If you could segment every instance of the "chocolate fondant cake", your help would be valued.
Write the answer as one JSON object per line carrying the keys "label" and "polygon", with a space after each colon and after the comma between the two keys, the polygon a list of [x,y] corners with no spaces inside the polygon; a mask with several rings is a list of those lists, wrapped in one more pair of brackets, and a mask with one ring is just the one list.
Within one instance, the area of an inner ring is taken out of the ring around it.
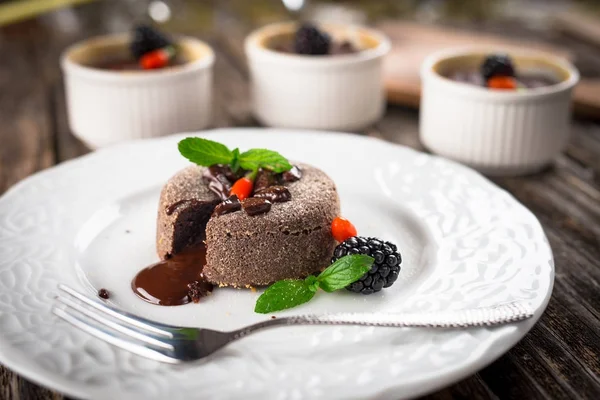
{"label": "chocolate fondant cake", "polygon": [[161,260],[170,257],[202,241],[206,242],[206,264],[202,272],[207,280],[217,285],[240,287],[268,285],[278,280],[303,278],[328,266],[336,243],[330,229],[332,221],[340,214],[339,200],[335,185],[325,173],[318,169],[305,164],[298,164],[302,172],[302,178],[294,182],[284,182],[292,199],[285,202],[274,202],[268,212],[252,215],[241,210],[219,215],[213,213],[214,208],[223,201],[215,192],[211,191],[203,178],[207,168],[194,165],[179,172],[168,181],[161,192],[157,226],[157,250]]}

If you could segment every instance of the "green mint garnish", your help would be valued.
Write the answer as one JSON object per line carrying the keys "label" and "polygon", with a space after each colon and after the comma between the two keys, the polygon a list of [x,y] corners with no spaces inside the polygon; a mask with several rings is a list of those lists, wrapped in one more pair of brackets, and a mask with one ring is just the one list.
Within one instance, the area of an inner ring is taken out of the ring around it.
{"label": "green mint garnish", "polygon": [[313,287],[302,280],[281,280],[270,286],[258,299],[255,308],[255,312],[260,313],[268,313],[294,307],[307,302],[312,299],[316,291]]}
{"label": "green mint garnish", "polygon": [[179,142],[178,149],[183,156],[192,162],[202,166],[211,166],[217,164],[230,164],[233,160],[235,154],[224,145],[220,143],[206,139],[193,137],[195,138],[186,138]]}
{"label": "green mint garnish", "polygon": [[362,277],[365,273],[369,271],[374,261],[372,257],[364,255],[350,255],[341,258],[327,268],[318,277],[319,287],[327,292],[332,292],[344,288]]}
{"label": "green mint garnish", "polygon": [[277,152],[265,149],[251,149],[239,155],[239,163],[241,167],[247,170],[255,171],[261,168],[273,171],[273,172],[278,173],[284,172],[290,170],[292,166],[287,159]]}
{"label": "green mint garnish", "polygon": [[291,308],[310,301],[320,287],[327,292],[332,292],[343,288],[359,279],[369,271],[374,261],[374,258],[364,255],[348,255],[339,259],[322,272],[317,276],[310,276],[303,280],[285,280],[279,281],[270,286],[258,299],[255,306],[255,312],[264,314]]}
{"label": "green mint garnish", "polygon": [[232,152],[233,155],[232,160],[230,164],[231,168],[234,173],[240,168],[239,161],[239,159],[240,153],[238,148],[235,148]]}
{"label": "green mint garnish", "polygon": [[238,148],[231,150],[221,143],[206,139],[194,137],[190,137],[179,142],[178,147],[181,154],[190,161],[201,166],[211,166],[217,164],[230,165],[231,169],[235,172],[240,168],[255,172],[260,168],[279,173],[290,170],[292,166],[287,159],[277,152],[265,149],[251,149],[241,154]]}

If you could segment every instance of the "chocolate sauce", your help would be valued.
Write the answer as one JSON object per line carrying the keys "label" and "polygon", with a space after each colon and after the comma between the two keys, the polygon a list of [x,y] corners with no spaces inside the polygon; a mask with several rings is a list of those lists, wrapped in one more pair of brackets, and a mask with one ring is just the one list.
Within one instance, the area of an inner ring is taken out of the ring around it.
{"label": "chocolate sauce", "polygon": [[102,288],[98,290],[98,296],[103,299],[105,299],[105,300],[110,298],[110,294],[109,293],[106,289]]}
{"label": "chocolate sauce", "polygon": [[241,210],[242,206],[237,196],[238,195],[232,195],[227,199],[222,202],[216,206],[211,216],[212,217],[218,216],[229,213]]}
{"label": "chocolate sauce", "polygon": [[206,246],[201,243],[169,258],[161,261],[143,269],[132,280],[132,288],[135,294],[142,299],[152,304],[168,306],[181,305],[197,300],[212,291],[213,285],[206,280],[202,272],[204,266],[206,262]]}
{"label": "chocolate sauce", "polygon": [[265,199],[252,197],[246,199],[242,201],[242,207],[248,215],[252,216],[268,212],[271,208],[271,202]]}
{"label": "chocolate sauce", "polygon": [[243,176],[244,175],[239,173],[241,172],[239,171],[244,172],[240,170],[239,169],[237,173],[234,173],[229,165],[224,165],[218,164],[212,166],[208,168],[211,174],[216,175],[220,174],[223,175],[232,183]]}
{"label": "chocolate sauce", "polygon": [[230,180],[230,178],[235,176],[229,174],[233,174],[229,168],[220,165],[216,165],[208,168],[203,172],[203,178],[204,182],[208,184],[208,188],[216,194],[223,200],[227,199],[231,190],[232,180],[236,180],[234,179]]}
{"label": "chocolate sauce", "polygon": [[291,194],[288,189],[284,186],[274,185],[276,186],[270,186],[266,188],[256,192],[252,197],[259,198],[263,198],[268,200],[273,203],[278,202],[285,202],[291,200]]}

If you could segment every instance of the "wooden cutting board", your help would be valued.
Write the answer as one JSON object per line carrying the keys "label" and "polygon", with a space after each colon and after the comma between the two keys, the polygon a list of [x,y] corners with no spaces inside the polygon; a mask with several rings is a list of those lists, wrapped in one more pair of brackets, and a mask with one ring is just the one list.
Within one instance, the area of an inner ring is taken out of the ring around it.
{"label": "wooden cutting board", "polygon": [[[484,46],[492,48],[501,48],[507,51],[514,50],[525,50],[529,49],[553,53],[574,61],[574,55],[567,49],[538,42],[507,39],[499,36],[475,34],[469,32],[429,26],[407,22],[385,22],[379,26],[390,38],[392,42],[392,50],[385,60],[384,65],[384,77],[388,100],[391,103],[413,107],[418,107],[420,100],[420,82],[419,73],[420,65],[427,56],[433,52],[447,48],[466,46]],[[574,95],[574,110],[577,115],[595,118],[600,118],[600,78],[590,80],[582,80],[576,89]]]}

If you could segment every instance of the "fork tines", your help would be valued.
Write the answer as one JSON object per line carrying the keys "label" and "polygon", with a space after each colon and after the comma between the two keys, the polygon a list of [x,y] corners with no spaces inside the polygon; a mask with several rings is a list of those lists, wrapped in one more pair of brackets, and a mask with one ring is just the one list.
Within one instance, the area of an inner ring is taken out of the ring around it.
{"label": "fork tines", "polygon": [[174,337],[173,327],[151,321],[116,309],[100,302],[93,300],[64,284],[59,284],[58,289],[62,292],[55,299],[65,306],[52,308],[54,314],[78,328],[104,341],[136,354],[158,361],[170,363],[177,363],[181,361],[174,354],[175,349],[171,342]]}

